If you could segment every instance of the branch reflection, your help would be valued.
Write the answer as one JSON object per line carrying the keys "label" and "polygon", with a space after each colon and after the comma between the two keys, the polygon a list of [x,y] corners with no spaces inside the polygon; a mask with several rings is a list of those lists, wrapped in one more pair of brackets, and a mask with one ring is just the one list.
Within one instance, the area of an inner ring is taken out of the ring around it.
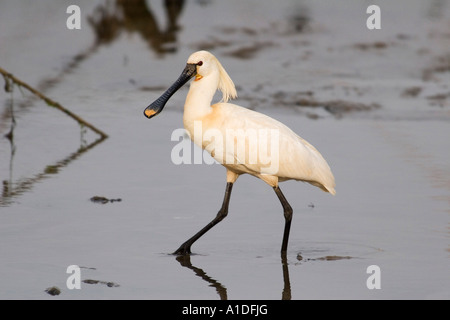
{"label": "branch reflection", "polygon": [[[166,27],[160,27],[157,20],[149,6],[149,2],[144,0],[118,0],[114,2],[108,0],[96,7],[88,17],[88,22],[95,35],[94,42],[88,47],[74,54],[70,60],[61,69],[56,75],[42,78],[37,85],[37,90],[43,94],[62,82],[65,76],[70,74],[97,51],[103,45],[110,44],[118,38],[122,31],[130,33],[138,33],[157,55],[162,55],[176,51],[177,33],[181,28],[176,24],[184,6],[184,0],[165,0],[164,5],[167,21]],[[12,98],[10,110],[6,110],[0,117],[0,129],[5,128],[8,121],[12,121],[11,131],[4,136],[9,140],[11,146],[9,176],[3,183],[0,200],[0,206],[6,206],[11,204],[13,198],[18,196],[31,189],[35,183],[44,179],[50,175],[57,173],[59,169],[67,165],[98,144],[106,138],[101,138],[87,145],[83,143],[78,150],[65,158],[49,165],[41,172],[29,177],[14,182],[12,176],[15,148],[13,134],[15,122],[13,116]],[[22,113],[32,107],[36,97],[32,96],[23,100],[16,105]]]}
{"label": "branch reflection", "polygon": [[11,146],[10,171],[9,180],[4,180],[0,198],[0,206],[7,206],[12,203],[14,198],[19,196],[32,189],[32,188],[36,183],[45,179],[58,172],[61,168],[65,167],[78,158],[83,154],[105,140],[107,138],[102,137],[87,145],[83,145],[75,152],[63,159],[54,163],[47,165],[41,172],[26,178],[24,178],[14,182],[12,176],[13,159],[15,151],[14,141],[13,136],[7,139],[9,139]]}

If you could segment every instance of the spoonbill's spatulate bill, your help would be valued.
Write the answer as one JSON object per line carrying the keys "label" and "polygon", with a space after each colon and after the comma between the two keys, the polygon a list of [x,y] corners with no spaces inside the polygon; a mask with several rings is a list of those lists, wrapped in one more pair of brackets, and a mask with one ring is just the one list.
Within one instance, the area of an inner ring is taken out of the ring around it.
{"label": "spoonbill's spatulate bill", "polygon": [[[171,96],[193,77],[184,107],[184,126],[193,142],[209,152],[213,158],[223,165],[227,171],[227,183],[223,203],[216,217],[202,229],[178,248],[173,254],[191,254],[191,245],[204,234],[227,216],[229,203],[233,184],[241,174],[250,174],[264,181],[273,188],[283,208],[285,220],[285,225],[281,249],[283,254],[287,251],[288,242],[293,210],[280,189],[279,182],[290,180],[304,181],[334,195],[335,191],[334,177],[326,161],[314,147],[280,122],[265,115],[227,102],[237,96],[235,86],[225,70],[215,56],[206,51],[198,51],[191,55],[183,72],[173,85],[159,98],[145,109],[144,114],[149,119],[160,113]],[[223,95],[222,102],[211,105],[214,94],[219,89]]]}

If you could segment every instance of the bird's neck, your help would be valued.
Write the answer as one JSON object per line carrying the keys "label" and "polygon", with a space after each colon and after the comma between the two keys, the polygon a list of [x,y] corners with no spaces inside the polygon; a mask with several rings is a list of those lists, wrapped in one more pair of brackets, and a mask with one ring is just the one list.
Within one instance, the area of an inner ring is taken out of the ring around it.
{"label": "bird's neck", "polygon": [[203,118],[212,112],[211,103],[215,93],[217,91],[219,78],[213,74],[211,74],[205,77],[204,77],[199,80],[191,82],[190,88],[185,102],[183,120],[185,128],[190,132],[195,120],[196,121],[202,121]]}

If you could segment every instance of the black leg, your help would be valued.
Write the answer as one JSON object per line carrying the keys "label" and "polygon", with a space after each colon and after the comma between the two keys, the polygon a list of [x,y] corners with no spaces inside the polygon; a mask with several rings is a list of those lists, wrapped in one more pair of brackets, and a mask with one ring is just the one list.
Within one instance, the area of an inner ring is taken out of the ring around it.
{"label": "black leg", "polygon": [[289,270],[286,252],[281,252],[281,257],[283,274],[284,286],[282,293],[282,300],[291,300],[291,288],[289,274]]}
{"label": "black leg", "polygon": [[279,199],[282,205],[284,212],[285,222],[285,226],[282,245],[281,250],[281,252],[286,252],[287,250],[289,236],[292,217],[292,215],[293,211],[291,207],[278,186],[277,186],[273,188]]}
{"label": "black leg", "polygon": [[217,215],[212,221],[192,237],[182,244],[173,254],[180,255],[185,255],[191,253],[191,248],[192,244],[213,227],[227,216],[228,212],[228,207],[232,190],[233,184],[232,182],[228,182],[226,188],[225,194],[222,206]]}

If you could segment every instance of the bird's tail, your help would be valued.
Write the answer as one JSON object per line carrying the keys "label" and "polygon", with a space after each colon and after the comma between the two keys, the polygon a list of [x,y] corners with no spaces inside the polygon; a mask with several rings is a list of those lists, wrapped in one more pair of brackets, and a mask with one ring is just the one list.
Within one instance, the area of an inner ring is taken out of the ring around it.
{"label": "bird's tail", "polygon": [[337,194],[336,193],[335,188],[333,187],[326,187],[326,189],[324,191],[331,193],[333,195]]}
{"label": "bird's tail", "polygon": [[311,184],[315,186],[320,188],[320,189],[333,195],[337,194],[336,193],[335,188],[331,186],[325,186],[322,184],[315,182],[307,181]]}

